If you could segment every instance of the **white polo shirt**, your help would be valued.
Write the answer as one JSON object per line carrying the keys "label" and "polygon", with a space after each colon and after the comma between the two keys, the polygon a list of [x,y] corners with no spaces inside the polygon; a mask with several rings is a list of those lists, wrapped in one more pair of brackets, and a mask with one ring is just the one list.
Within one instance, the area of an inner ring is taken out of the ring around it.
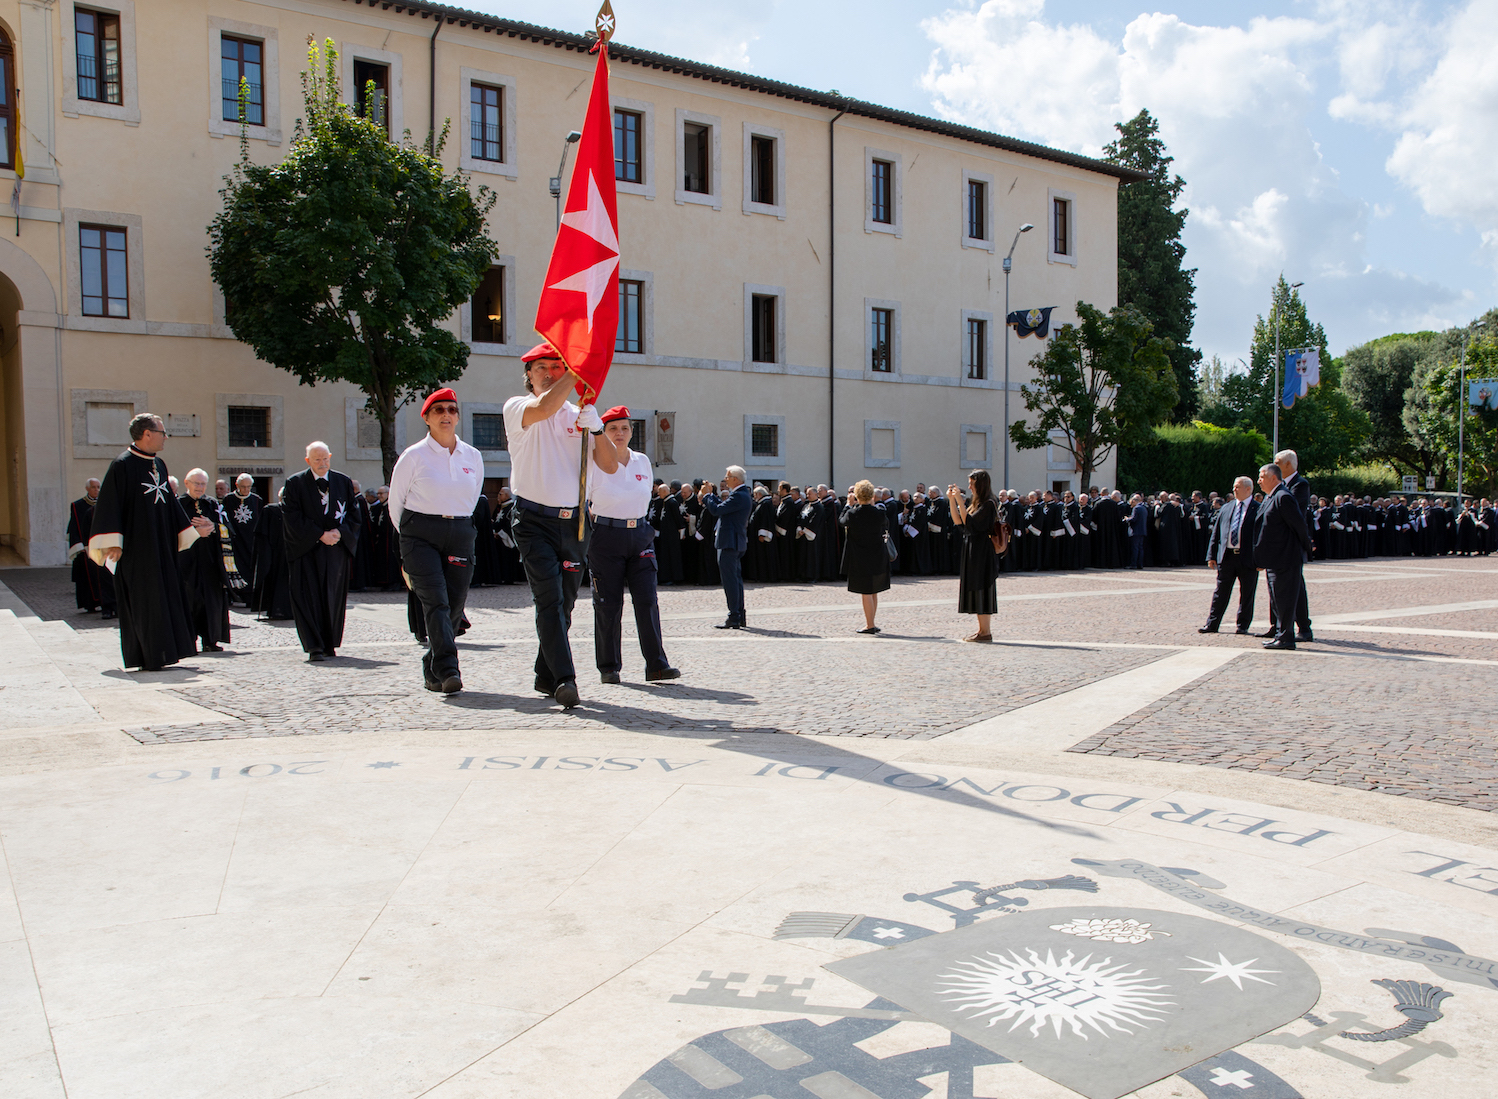
{"label": "white polo shirt", "polygon": [[606,474],[595,467],[590,471],[589,494],[590,507],[594,515],[619,520],[641,519],[645,516],[653,491],[651,462],[645,454],[631,451],[628,464],[621,464],[614,474]]}
{"label": "white polo shirt", "polygon": [[452,453],[439,444],[428,434],[424,439],[408,447],[399,458],[391,476],[388,504],[390,519],[398,531],[402,513],[408,511],[441,516],[470,517],[482,491],[484,472],[482,456],[476,448],[458,439]]}
{"label": "white polo shirt", "polygon": [[511,464],[511,488],[514,495],[547,507],[570,508],[579,504],[579,473],[582,456],[582,440],[589,433],[574,424],[581,409],[571,402],[565,402],[553,416],[527,427],[523,426],[523,415],[532,398],[528,395],[518,395],[505,402],[504,414]]}

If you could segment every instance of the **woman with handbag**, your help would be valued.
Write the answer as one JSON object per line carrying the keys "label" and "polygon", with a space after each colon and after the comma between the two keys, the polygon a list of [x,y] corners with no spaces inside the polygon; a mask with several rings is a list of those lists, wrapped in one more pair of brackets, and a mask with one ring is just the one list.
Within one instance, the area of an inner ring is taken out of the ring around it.
{"label": "woman with handbag", "polygon": [[963,495],[956,485],[949,485],[946,493],[954,526],[963,530],[965,538],[959,576],[959,613],[977,615],[977,632],[962,639],[967,642],[991,642],[991,616],[995,613],[997,600],[996,585],[997,566],[993,538],[998,528],[997,504],[992,494],[990,473],[980,469],[969,475],[969,499],[964,504]]}
{"label": "woman with handbag", "polygon": [[889,541],[887,519],[884,510],[873,502],[875,490],[871,482],[862,479],[853,487],[853,500],[838,519],[845,530],[845,538],[842,565],[849,591],[861,594],[866,627],[857,633],[873,635],[881,631],[875,624],[878,594],[890,588],[891,557],[899,554]]}

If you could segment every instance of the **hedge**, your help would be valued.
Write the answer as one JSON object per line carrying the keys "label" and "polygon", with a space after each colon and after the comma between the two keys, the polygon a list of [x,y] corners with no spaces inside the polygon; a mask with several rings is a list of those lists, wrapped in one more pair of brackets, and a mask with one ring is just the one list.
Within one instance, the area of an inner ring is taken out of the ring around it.
{"label": "hedge", "polygon": [[1306,474],[1314,494],[1332,499],[1337,495],[1355,494],[1359,497],[1370,496],[1376,498],[1401,493],[1401,479],[1384,466],[1363,465],[1325,472],[1311,471]]}
{"label": "hedge", "polygon": [[1165,425],[1154,429],[1153,438],[1146,445],[1121,449],[1118,458],[1118,487],[1126,496],[1135,492],[1146,494],[1164,489],[1186,495],[1195,490],[1228,496],[1237,475],[1255,478],[1259,467],[1272,458],[1270,442],[1257,431],[1219,427],[1198,421],[1192,426]]}

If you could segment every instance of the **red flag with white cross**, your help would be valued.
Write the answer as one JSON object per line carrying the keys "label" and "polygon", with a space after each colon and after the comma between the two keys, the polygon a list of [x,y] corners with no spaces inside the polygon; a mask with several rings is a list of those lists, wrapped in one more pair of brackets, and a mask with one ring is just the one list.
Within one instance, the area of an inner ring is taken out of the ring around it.
{"label": "red flag with white cross", "polygon": [[535,330],[552,344],[581,381],[577,388],[584,404],[595,402],[601,390],[613,360],[618,320],[619,247],[612,116],[609,92],[607,53],[614,15],[606,2],[598,17],[598,59],[577,157],[551,259],[539,301]]}

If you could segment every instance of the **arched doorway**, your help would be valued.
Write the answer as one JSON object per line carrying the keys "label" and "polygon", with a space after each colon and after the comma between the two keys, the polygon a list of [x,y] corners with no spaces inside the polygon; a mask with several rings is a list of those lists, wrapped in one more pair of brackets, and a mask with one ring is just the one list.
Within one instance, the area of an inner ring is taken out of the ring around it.
{"label": "arched doorway", "polygon": [[28,563],[18,546],[24,531],[24,425],[20,422],[24,412],[19,325],[20,295],[13,282],[0,273],[0,451],[4,464],[4,474],[0,478],[0,566],[11,566]]}
{"label": "arched doorway", "polygon": [[64,453],[65,437],[56,291],[36,259],[10,239],[0,238],[0,463],[0,547],[13,551],[25,565],[54,566],[66,564],[65,528],[67,503]]}

